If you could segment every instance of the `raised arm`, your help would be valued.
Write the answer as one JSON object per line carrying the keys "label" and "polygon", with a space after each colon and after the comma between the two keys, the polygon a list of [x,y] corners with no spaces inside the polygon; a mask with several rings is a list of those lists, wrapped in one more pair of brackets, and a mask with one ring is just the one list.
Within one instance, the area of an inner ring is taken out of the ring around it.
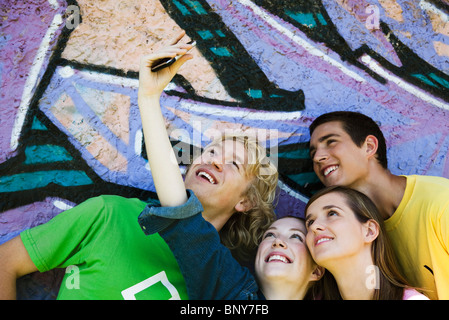
{"label": "raised arm", "polygon": [[[140,63],[139,80],[138,103],[142,121],[142,125],[148,159],[157,194],[162,206],[177,206],[187,202],[187,197],[185,187],[177,161],[167,133],[165,122],[160,106],[160,98],[164,89],[169,83],[183,63],[192,58],[190,54],[184,54],[193,47],[189,44],[182,44],[178,43],[185,34],[183,31],[172,43],[171,45],[155,53],[142,57]],[[164,58],[177,56],[178,55],[184,55],[170,66],[155,72],[151,71],[151,66],[158,60]]]}

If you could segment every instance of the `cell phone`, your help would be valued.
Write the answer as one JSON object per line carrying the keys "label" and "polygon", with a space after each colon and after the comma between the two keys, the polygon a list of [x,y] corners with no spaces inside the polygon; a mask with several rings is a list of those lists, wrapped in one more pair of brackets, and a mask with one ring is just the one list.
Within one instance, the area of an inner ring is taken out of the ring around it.
{"label": "cell phone", "polygon": [[[155,72],[171,65],[181,57],[183,55],[180,55],[173,58],[164,58],[156,61],[152,67],[151,66],[151,71]],[[192,48],[196,45],[196,41],[193,40],[188,42],[186,43],[192,45]],[[187,53],[191,50],[190,48],[190,50],[185,53]]]}

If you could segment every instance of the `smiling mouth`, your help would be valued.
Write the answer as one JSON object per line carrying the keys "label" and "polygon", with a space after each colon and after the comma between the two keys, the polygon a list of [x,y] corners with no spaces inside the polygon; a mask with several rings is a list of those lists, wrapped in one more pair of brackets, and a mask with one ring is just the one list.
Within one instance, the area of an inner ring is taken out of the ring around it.
{"label": "smiling mouth", "polygon": [[197,176],[202,178],[208,181],[212,184],[216,184],[216,182],[214,178],[209,174],[203,171],[199,171],[198,173],[197,171]]}
{"label": "smiling mouth", "polygon": [[319,245],[319,244],[333,240],[333,238],[332,238],[325,237],[321,238],[315,242],[315,246]]}
{"label": "smiling mouth", "polygon": [[339,168],[339,166],[338,165],[335,165],[331,166],[327,168],[323,171],[323,175],[326,177],[331,173]]}
{"label": "smiling mouth", "polygon": [[278,262],[287,263],[291,263],[291,260],[284,256],[274,254],[274,255],[267,256],[269,257],[264,261],[268,263],[271,262]]}

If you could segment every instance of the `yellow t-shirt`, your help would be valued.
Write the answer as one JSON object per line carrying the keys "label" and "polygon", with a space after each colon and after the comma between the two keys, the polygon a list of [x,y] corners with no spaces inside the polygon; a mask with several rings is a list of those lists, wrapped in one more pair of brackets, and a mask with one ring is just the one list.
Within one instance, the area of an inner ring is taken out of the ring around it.
{"label": "yellow t-shirt", "polygon": [[402,272],[412,286],[418,287],[427,290],[423,292],[432,299],[449,299],[449,179],[437,177],[412,175],[407,177],[407,183],[403,199],[395,212],[389,219],[385,220],[386,229],[395,250]]}

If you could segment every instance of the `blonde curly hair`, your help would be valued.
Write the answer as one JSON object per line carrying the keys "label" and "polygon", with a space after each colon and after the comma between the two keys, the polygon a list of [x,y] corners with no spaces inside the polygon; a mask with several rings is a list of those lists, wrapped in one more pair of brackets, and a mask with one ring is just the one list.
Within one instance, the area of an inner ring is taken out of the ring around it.
{"label": "blonde curly hair", "polygon": [[222,243],[231,250],[235,258],[243,262],[249,262],[253,258],[264,232],[272,223],[276,217],[274,211],[275,201],[277,197],[278,171],[276,166],[267,155],[266,149],[259,144],[256,138],[242,134],[226,134],[215,140],[211,143],[220,143],[226,140],[232,140],[242,143],[247,151],[248,157],[247,164],[245,170],[247,176],[251,182],[245,194],[246,199],[251,203],[251,209],[245,212],[235,212],[219,232]]}

